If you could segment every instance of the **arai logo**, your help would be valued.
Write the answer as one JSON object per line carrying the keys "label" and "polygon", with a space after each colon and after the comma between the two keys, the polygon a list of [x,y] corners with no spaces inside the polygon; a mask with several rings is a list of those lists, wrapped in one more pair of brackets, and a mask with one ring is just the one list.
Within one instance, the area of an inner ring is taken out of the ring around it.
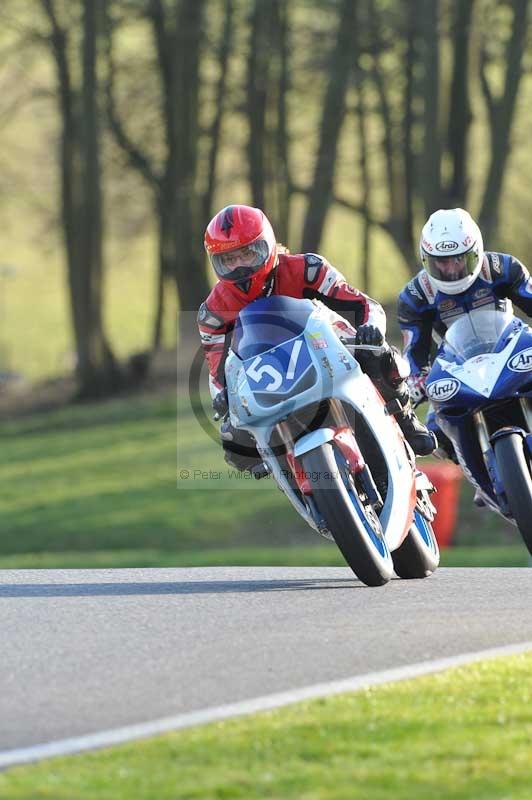
{"label": "arai logo", "polygon": [[440,379],[432,383],[427,386],[427,394],[430,399],[439,402],[444,402],[456,395],[460,387],[460,382],[452,378],[447,379]]}
{"label": "arai logo", "polygon": [[442,241],[436,244],[436,249],[439,251],[447,251],[454,250],[458,247],[458,243],[454,241],[450,240]]}
{"label": "arai logo", "polygon": [[532,370],[532,348],[528,348],[512,356],[507,363],[507,367],[511,370],[517,372],[524,372]]}

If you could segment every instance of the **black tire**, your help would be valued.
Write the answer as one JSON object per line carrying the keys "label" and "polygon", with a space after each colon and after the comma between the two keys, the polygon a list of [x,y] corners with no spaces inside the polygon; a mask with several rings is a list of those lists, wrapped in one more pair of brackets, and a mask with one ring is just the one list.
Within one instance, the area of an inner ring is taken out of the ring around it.
{"label": "black tire", "polygon": [[416,512],[416,517],[408,534],[399,548],[392,552],[392,557],[396,574],[403,579],[420,579],[428,577],[437,569],[440,559],[439,548],[431,524],[421,516],[419,512]]}
{"label": "black tire", "polygon": [[[388,582],[393,574],[393,563],[375,512],[369,512],[365,523],[371,526],[384,553],[379,552],[378,548],[355,509],[341,474],[343,469],[338,465],[332,443],[327,443],[301,456],[301,460],[304,471],[312,475],[311,482],[314,500],[330,532],[348,564],[358,578],[369,586],[381,586]],[[350,490],[358,497],[356,487],[346,472],[346,479],[351,481]],[[364,506],[359,502],[360,508]]]}
{"label": "black tire", "polygon": [[497,464],[512,515],[530,554],[532,555],[532,480],[530,470],[530,457],[525,451],[526,445],[522,436],[514,432],[496,440],[494,444],[494,450]]}

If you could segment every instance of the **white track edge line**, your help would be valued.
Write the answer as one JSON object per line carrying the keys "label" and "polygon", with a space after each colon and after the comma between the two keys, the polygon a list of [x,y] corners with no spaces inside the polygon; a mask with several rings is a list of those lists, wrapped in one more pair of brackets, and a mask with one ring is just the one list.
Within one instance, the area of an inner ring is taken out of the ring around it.
{"label": "white track edge line", "polygon": [[528,641],[439,659],[420,662],[413,664],[305,687],[187,713],[109,730],[0,752],[0,769],[50,758],[102,748],[181,729],[272,709],[302,701],[357,690],[371,686],[408,679],[460,666],[477,661],[524,653],[532,650],[532,641]]}

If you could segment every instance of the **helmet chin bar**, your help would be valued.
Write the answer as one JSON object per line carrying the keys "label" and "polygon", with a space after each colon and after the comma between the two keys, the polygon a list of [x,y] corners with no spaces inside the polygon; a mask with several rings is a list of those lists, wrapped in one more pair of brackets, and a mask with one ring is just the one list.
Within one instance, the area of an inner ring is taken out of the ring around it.
{"label": "helmet chin bar", "polygon": [[478,268],[474,273],[456,281],[450,282],[441,281],[432,277],[427,273],[430,281],[436,291],[440,291],[444,294],[455,295],[467,291],[477,278],[480,271],[480,264]]}
{"label": "helmet chin bar", "polygon": [[237,287],[239,289],[243,292],[247,294],[249,291],[251,287],[251,280],[249,279],[247,280],[234,283]]}

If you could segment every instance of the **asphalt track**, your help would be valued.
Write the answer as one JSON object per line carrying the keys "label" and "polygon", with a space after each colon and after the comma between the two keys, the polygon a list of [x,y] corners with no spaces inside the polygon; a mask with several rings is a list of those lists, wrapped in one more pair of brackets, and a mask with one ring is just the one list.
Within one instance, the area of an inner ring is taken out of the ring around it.
{"label": "asphalt track", "polygon": [[379,677],[407,677],[434,663],[437,669],[459,656],[521,643],[532,650],[532,571],[528,569],[441,569],[424,581],[394,581],[382,588],[366,588],[345,568],[245,568],[25,571],[0,572],[0,766],[10,765],[10,754],[31,753],[34,747],[164,719],[208,720],[211,709],[234,707],[258,697],[312,695],[312,687]]}

